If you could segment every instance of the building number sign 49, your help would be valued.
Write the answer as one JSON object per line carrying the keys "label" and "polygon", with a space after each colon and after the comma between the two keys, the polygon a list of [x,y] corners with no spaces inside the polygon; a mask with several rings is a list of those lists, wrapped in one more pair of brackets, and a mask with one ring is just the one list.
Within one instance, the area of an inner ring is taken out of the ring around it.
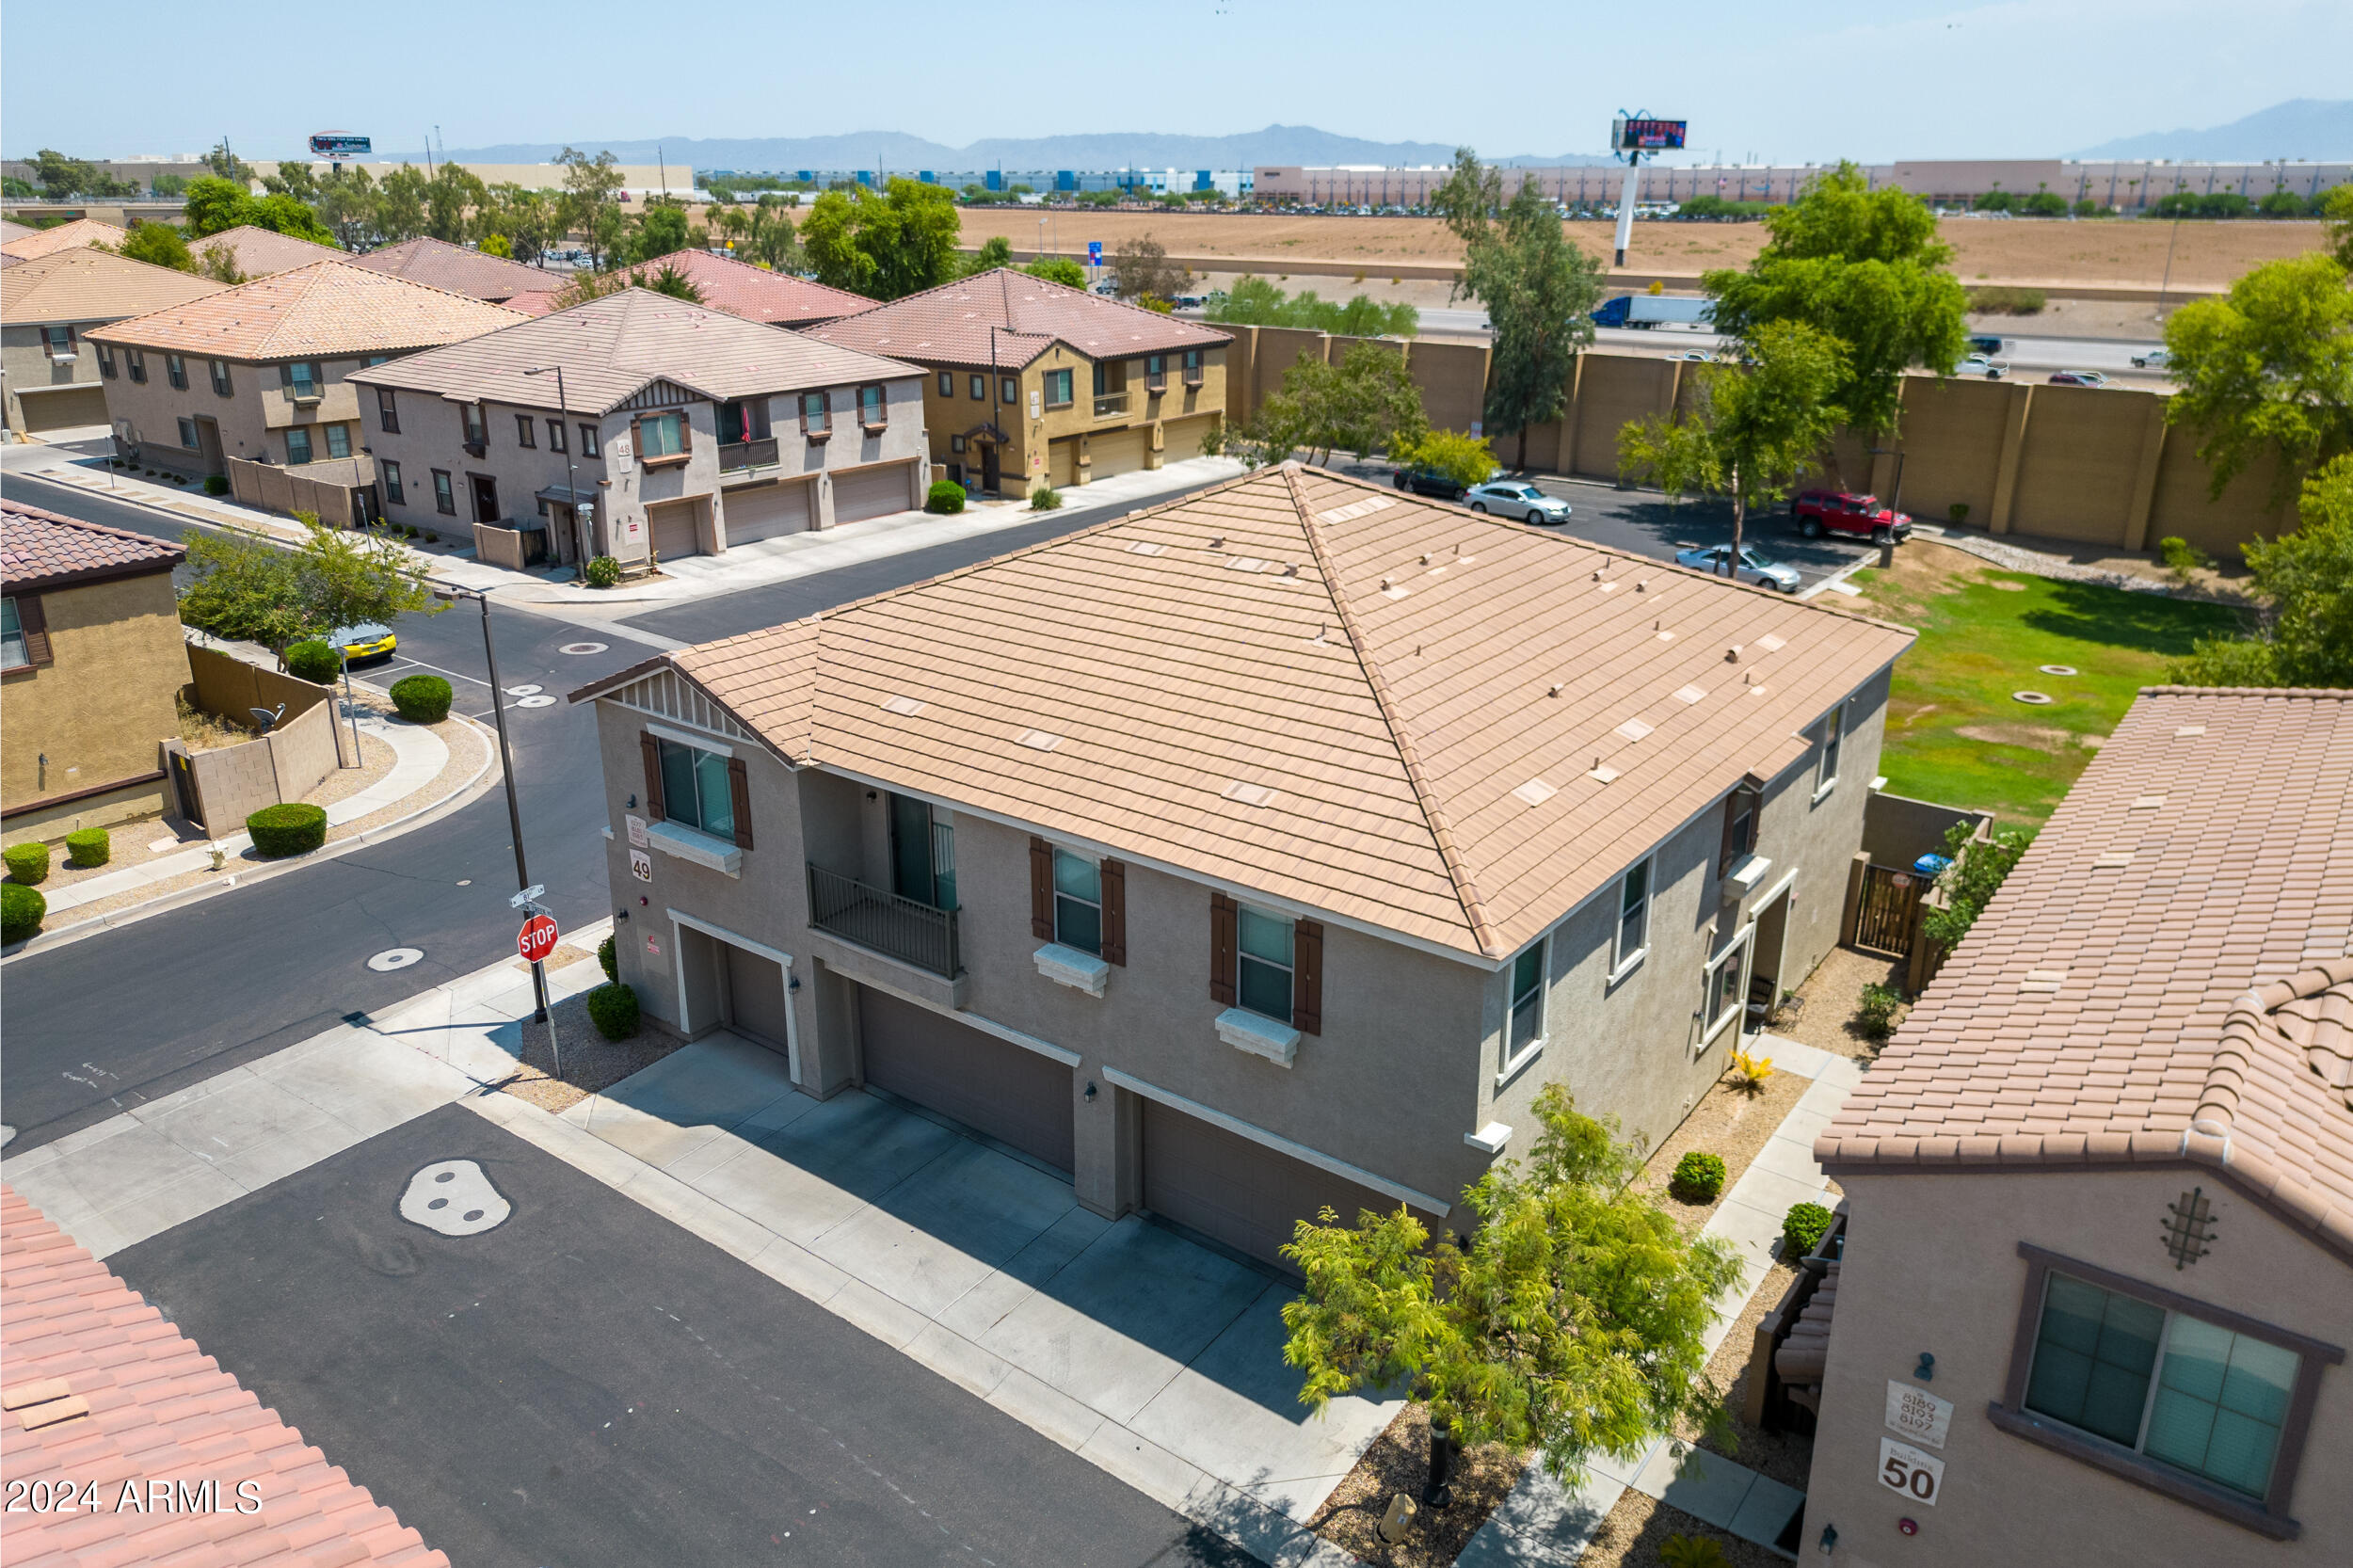
{"label": "building number sign 49", "polygon": [[1880,1462],[1878,1477],[1881,1484],[1926,1507],[1936,1505],[1945,1463],[1918,1448],[1883,1436],[1880,1444]]}

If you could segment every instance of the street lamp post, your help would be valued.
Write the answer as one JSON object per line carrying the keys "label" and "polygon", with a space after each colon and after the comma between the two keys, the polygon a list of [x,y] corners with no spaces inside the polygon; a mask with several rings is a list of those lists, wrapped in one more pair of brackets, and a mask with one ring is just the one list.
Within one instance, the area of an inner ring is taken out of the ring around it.
{"label": "street lamp post", "polygon": [[584,578],[585,552],[590,547],[589,541],[582,539],[579,530],[580,516],[573,447],[574,433],[569,428],[568,411],[561,365],[529,368],[522,374],[532,376],[552,372],[555,377],[561,424],[565,427],[565,453],[567,459],[567,487],[576,544],[575,581]]}

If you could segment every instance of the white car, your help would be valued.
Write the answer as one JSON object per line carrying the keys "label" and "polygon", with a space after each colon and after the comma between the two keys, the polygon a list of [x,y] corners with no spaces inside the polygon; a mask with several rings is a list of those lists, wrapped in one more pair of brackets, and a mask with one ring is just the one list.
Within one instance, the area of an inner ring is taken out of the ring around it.
{"label": "white car", "polygon": [[1996,359],[1982,353],[1972,353],[1960,361],[1956,367],[1956,375],[1981,376],[1990,380],[1998,380],[2009,368],[2008,361]]}
{"label": "white car", "polygon": [[2140,369],[2169,369],[2170,358],[2169,349],[2160,347],[2145,353],[2132,356],[2130,361],[2133,367]]}
{"label": "white car", "polygon": [[[1789,567],[1769,562],[1743,545],[1737,581],[1794,594],[1801,584],[1801,573]],[[1725,545],[1681,550],[1675,556],[1677,564],[1717,576],[1724,576],[1732,547]]]}
{"label": "white car", "polygon": [[1568,522],[1572,509],[1567,503],[1544,492],[1524,480],[1503,478],[1467,488],[1462,496],[1462,504],[1476,512],[1519,517],[1530,524],[1559,524]]}

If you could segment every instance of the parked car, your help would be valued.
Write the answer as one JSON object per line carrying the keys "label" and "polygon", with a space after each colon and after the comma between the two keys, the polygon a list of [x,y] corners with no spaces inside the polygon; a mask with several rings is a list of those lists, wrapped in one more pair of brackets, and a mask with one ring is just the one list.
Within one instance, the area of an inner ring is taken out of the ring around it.
{"label": "parked car", "polygon": [[1984,353],[1971,353],[1957,364],[1956,374],[1983,376],[1987,380],[1999,380],[2009,368],[2007,361],[1994,359]]}
{"label": "parked car", "polygon": [[1397,468],[1392,478],[1396,488],[1421,495],[1450,501],[1461,499],[1467,488],[1459,479],[1429,468],[1415,466]]}
{"label": "parked car", "polygon": [[2168,369],[2170,364],[2170,350],[2161,347],[2132,356],[2130,361],[2133,367],[2144,369]]}
{"label": "parked car", "polygon": [[326,640],[342,650],[347,664],[356,664],[363,661],[394,655],[397,648],[396,637],[391,628],[379,623],[369,622],[332,630]]}
{"label": "parked car", "polygon": [[[1769,562],[1744,544],[1741,551],[1737,581],[1794,594],[1801,584],[1801,573],[1789,567]],[[1731,558],[1731,547],[1727,545],[1689,549],[1678,552],[1675,557],[1677,564],[1721,577],[1726,574],[1726,564]]]}
{"label": "parked car", "polygon": [[1864,536],[1877,541],[1889,530],[1898,541],[1909,536],[1913,520],[1883,505],[1874,495],[1810,489],[1801,493],[1791,502],[1791,514],[1801,536],[1816,539],[1827,533]]}
{"label": "parked car", "polygon": [[1545,493],[1523,479],[1498,478],[1469,488],[1462,499],[1472,511],[1520,517],[1529,524],[1557,524],[1568,521],[1572,509],[1566,502]]}
{"label": "parked car", "polygon": [[2107,377],[2099,372],[2079,370],[2063,370],[2052,374],[2048,379],[2048,384],[2069,386],[2100,387],[2107,385]]}
{"label": "parked car", "polygon": [[1965,347],[1974,354],[1989,357],[1999,354],[2004,346],[2004,340],[1997,334],[1972,334],[1965,341]]}

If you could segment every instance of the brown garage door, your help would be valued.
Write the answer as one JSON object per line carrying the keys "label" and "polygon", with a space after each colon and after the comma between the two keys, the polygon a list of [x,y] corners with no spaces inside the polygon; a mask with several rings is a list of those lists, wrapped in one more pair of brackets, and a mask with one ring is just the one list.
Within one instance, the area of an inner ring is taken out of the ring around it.
{"label": "brown garage door", "polygon": [[795,480],[727,491],[722,502],[727,541],[730,547],[781,535],[806,532],[811,525],[810,491],[813,480]]}
{"label": "brown garage door", "polygon": [[728,997],[728,1021],[733,1029],[781,1053],[788,1049],[787,1002],[783,967],[776,961],[728,943],[716,942],[724,960]]}
{"label": "brown garage door", "polygon": [[1076,483],[1076,458],[1078,442],[1076,438],[1049,441],[1048,451],[1048,475],[1049,484],[1056,488],[1070,487]]}
{"label": "brown garage door", "polygon": [[871,987],[859,986],[859,1017],[865,1081],[944,1114],[1067,1172],[1075,1166],[1071,1070],[1061,1064]]}
{"label": "brown garage door", "polygon": [[1163,462],[1174,462],[1201,456],[1203,441],[1215,420],[1215,415],[1205,415],[1187,419],[1168,421],[1163,427]]}
{"label": "brown garage door", "polygon": [[834,518],[837,525],[907,510],[911,508],[911,462],[872,465],[837,472],[833,478]]}
{"label": "brown garage door", "polygon": [[1143,1200],[1151,1212],[1296,1274],[1297,1271],[1278,1251],[1292,1239],[1297,1221],[1315,1219],[1321,1207],[1330,1206],[1343,1224],[1353,1224],[1360,1210],[1394,1211],[1397,1202],[1351,1181],[1147,1098],[1143,1114]]}
{"label": "brown garage door", "polygon": [[1090,479],[1101,479],[1116,474],[1140,471],[1144,468],[1149,437],[1148,426],[1137,426],[1095,434],[1090,439],[1091,461]]}
{"label": "brown garage door", "polygon": [[701,553],[697,526],[698,501],[684,501],[650,506],[648,512],[653,546],[660,558],[667,560]]}
{"label": "brown garage door", "polygon": [[104,390],[98,385],[20,392],[19,400],[27,431],[38,433],[54,430],[108,424],[108,414]]}

